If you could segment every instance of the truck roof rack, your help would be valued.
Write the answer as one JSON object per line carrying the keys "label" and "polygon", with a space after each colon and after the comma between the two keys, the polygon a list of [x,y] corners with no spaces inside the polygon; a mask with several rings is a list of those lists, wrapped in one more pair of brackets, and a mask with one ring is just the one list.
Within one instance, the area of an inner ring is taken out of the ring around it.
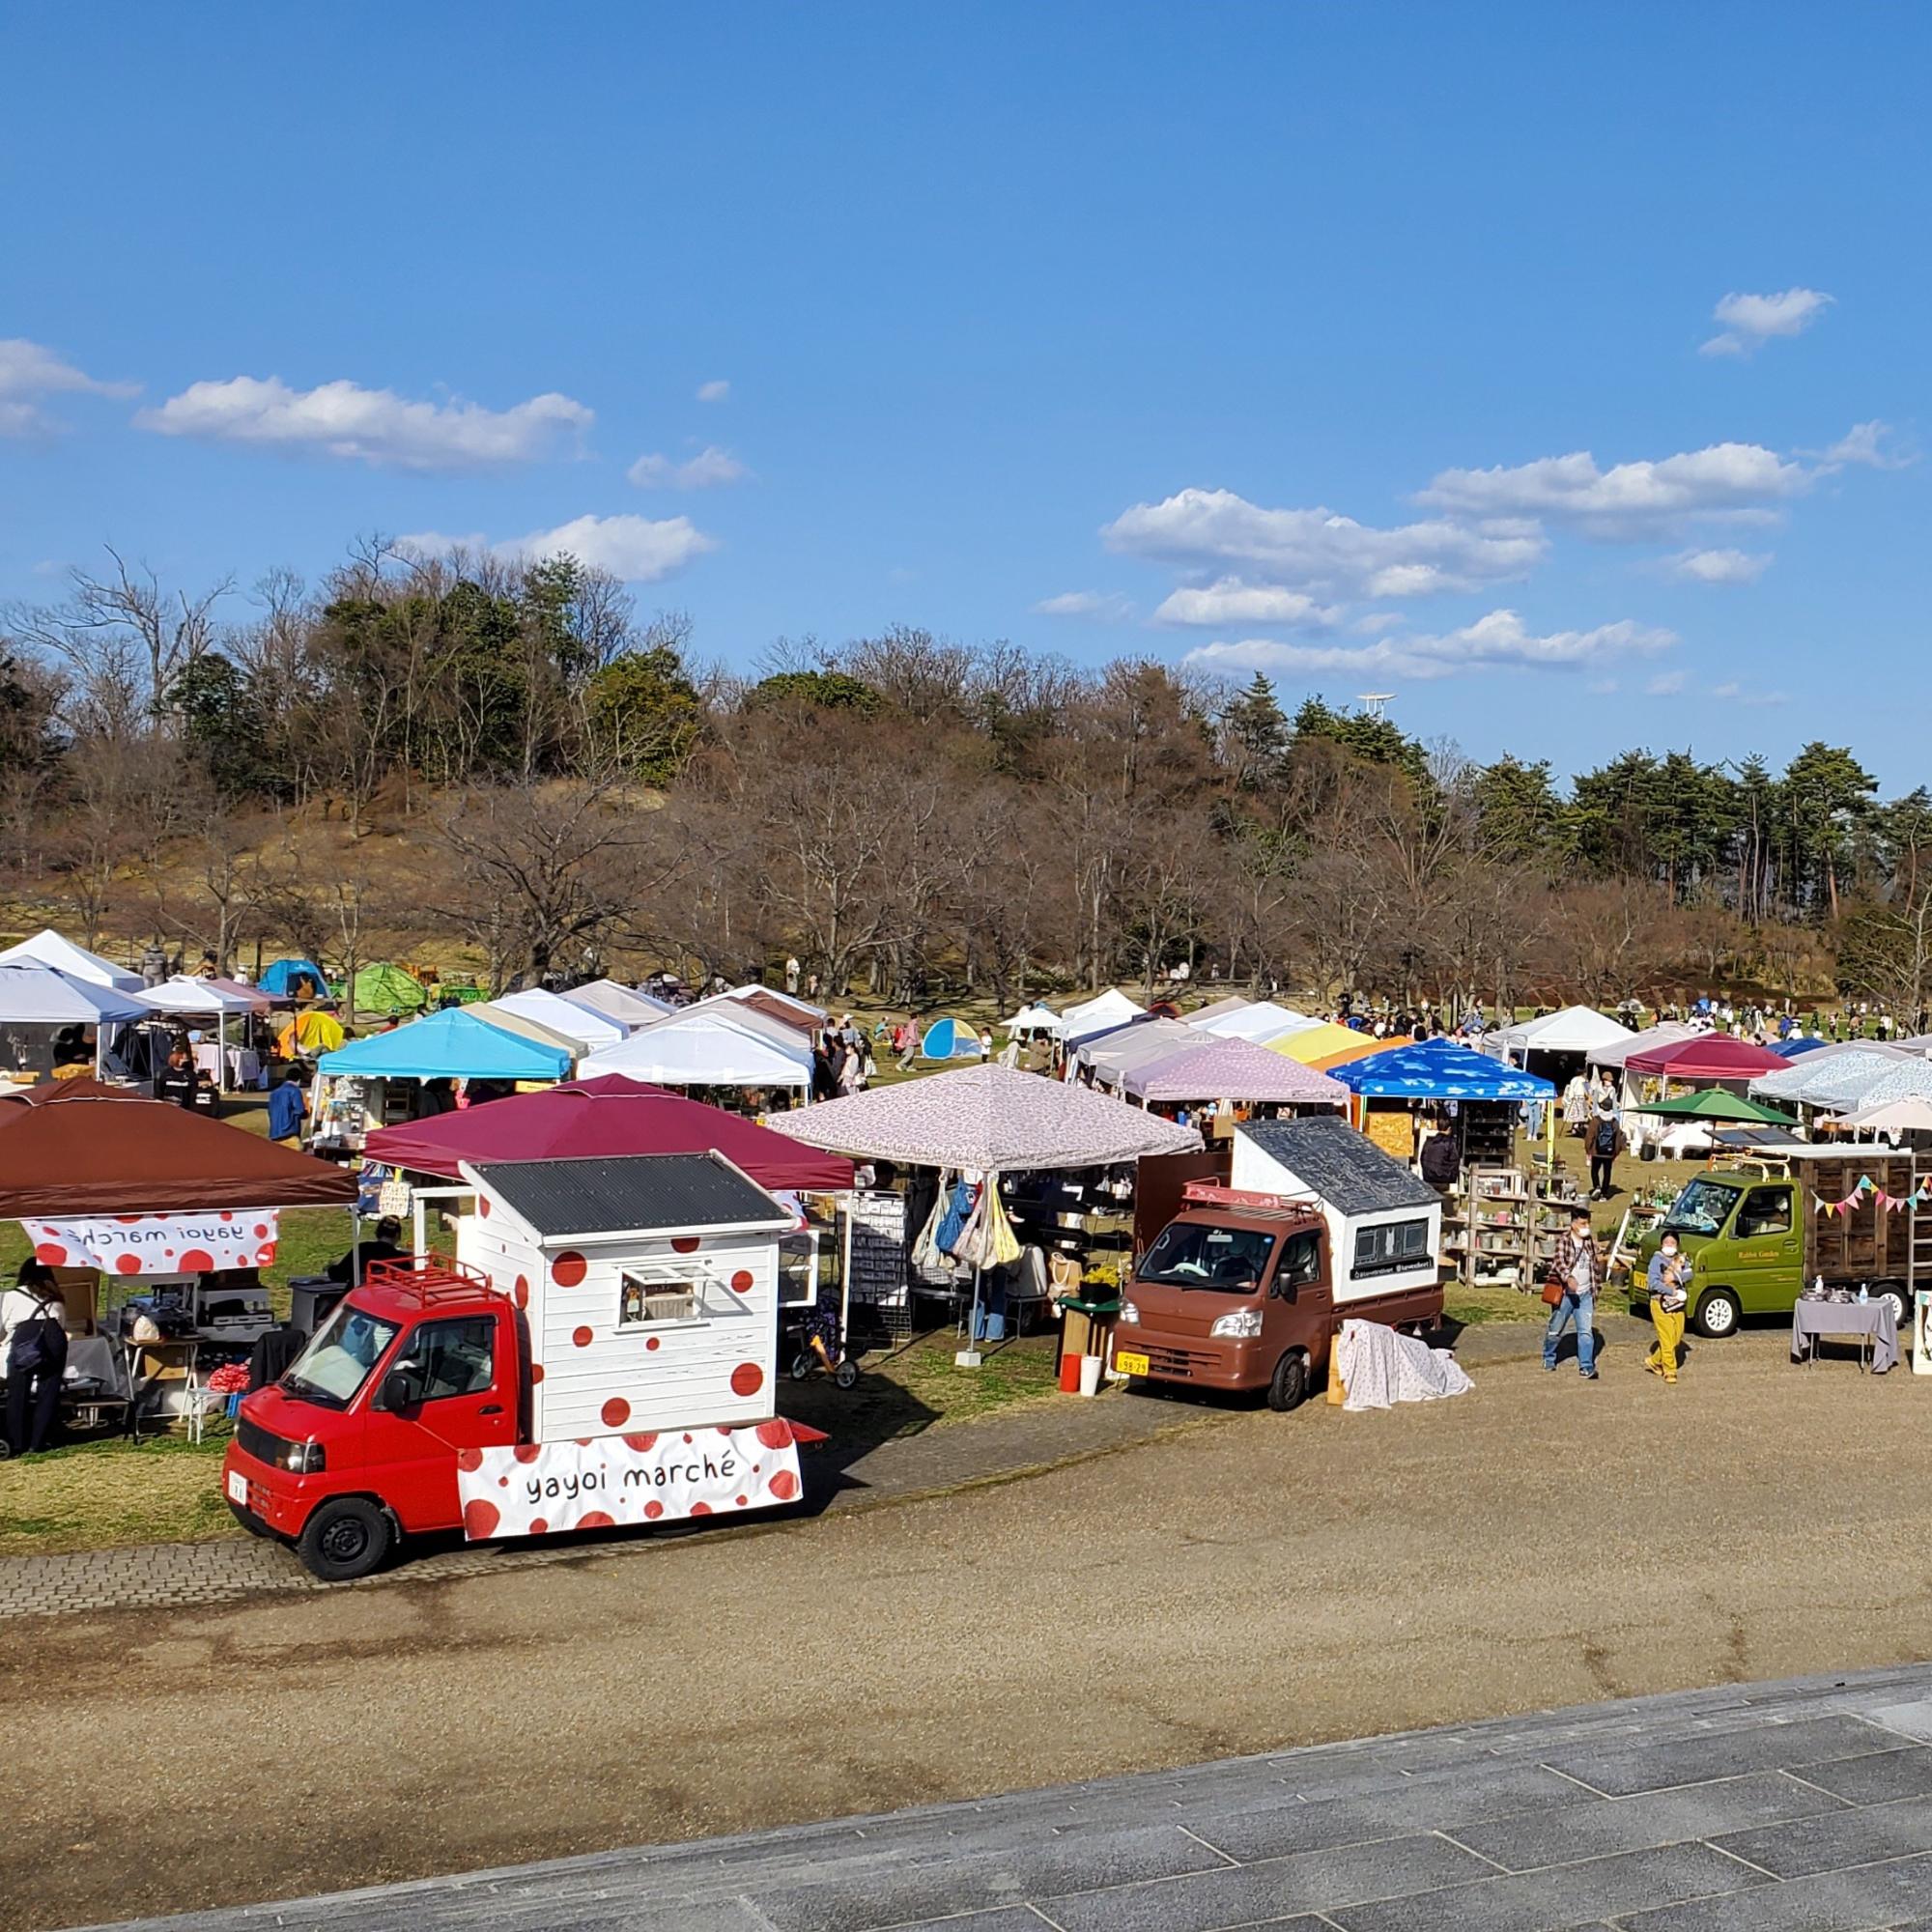
{"label": "truck roof rack", "polygon": [[1311,1194],[1297,1195],[1234,1188],[1223,1184],[1203,1180],[1192,1180],[1183,1184],[1181,1199],[1182,1207],[1222,1207],[1248,1213],[1296,1220],[1321,1216],[1321,1203]]}
{"label": "truck roof rack", "polygon": [[496,1292],[488,1277],[473,1267],[431,1251],[426,1254],[370,1263],[363,1278],[365,1285],[390,1289],[414,1296],[419,1306],[428,1307],[439,1300],[472,1299],[478,1292]]}

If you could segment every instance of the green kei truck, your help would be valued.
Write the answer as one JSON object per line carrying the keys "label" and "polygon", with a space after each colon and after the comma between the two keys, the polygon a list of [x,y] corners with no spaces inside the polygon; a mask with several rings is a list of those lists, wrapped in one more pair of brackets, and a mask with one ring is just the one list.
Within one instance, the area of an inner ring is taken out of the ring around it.
{"label": "green kei truck", "polygon": [[[1917,1286],[1932,1287],[1932,1163],[1883,1148],[1820,1145],[1784,1148],[1774,1158],[1709,1170],[1689,1180],[1665,1213],[1636,1242],[1630,1293],[1633,1313],[1648,1313],[1647,1268],[1665,1229],[1675,1233],[1691,1262],[1687,1320],[1696,1332],[1713,1339],[1731,1335],[1744,1316],[1789,1314],[1802,1289],[1815,1278],[1891,1299],[1900,1333],[1905,1333]],[[1917,1202],[1922,1185],[1928,1205]]]}

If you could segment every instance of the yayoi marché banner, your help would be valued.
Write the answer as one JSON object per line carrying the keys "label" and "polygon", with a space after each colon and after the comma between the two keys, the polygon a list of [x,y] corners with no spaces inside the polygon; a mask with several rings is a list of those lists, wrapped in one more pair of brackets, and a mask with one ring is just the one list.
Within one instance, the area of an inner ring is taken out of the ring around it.
{"label": "yayoi march\u00e9 banner", "polygon": [[21,1221],[38,1259],[51,1266],[91,1266],[123,1276],[193,1274],[267,1265],[274,1261],[278,1232],[277,1209],[258,1209],[188,1214],[156,1214]]}

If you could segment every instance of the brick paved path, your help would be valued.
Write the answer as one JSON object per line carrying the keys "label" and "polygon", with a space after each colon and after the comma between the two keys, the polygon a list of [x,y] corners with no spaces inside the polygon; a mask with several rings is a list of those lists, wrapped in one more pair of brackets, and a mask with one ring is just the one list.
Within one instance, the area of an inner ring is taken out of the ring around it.
{"label": "brick paved path", "polygon": [[1197,1932],[1267,1923],[1283,1932],[1924,1932],[1932,1921],[1932,1674],[1923,1667],[1627,1701],[958,1804],[660,1849],[628,1852],[140,1924],[222,1932],[273,1924],[293,1932],[372,1932],[397,1924],[508,1932],[863,1932],[941,1925],[955,1932]]}

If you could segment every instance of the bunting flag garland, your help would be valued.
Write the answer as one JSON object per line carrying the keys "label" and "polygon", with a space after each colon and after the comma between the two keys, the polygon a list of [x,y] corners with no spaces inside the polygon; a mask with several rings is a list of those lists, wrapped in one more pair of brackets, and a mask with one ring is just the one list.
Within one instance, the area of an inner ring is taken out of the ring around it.
{"label": "bunting flag garland", "polygon": [[1932,1187],[1921,1183],[1911,1195],[1903,1197],[1889,1194],[1875,1183],[1868,1175],[1863,1175],[1847,1196],[1835,1201],[1814,1194],[1815,1210],[1822,1213],[1835,1213],[1848,1216],[1862,1195],[1868,1192],[1874,1197],[1875,1205],[1883,1211],[1912,1210],[1932,1201]]}

